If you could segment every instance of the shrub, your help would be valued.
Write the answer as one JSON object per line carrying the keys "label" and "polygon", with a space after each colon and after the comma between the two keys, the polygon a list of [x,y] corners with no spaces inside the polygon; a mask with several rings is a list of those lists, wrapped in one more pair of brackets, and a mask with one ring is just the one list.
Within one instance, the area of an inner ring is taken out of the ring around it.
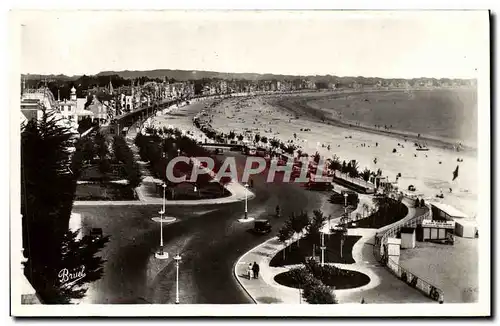
{"label": "shrub", "polygon": [[311,304],[333,304],[338,303],[331,289],[320,282],[320,281],[316,280],[316,281],[309,283],[304,287],[303,296],[306,301]]}
{"label": "shrub", "polygon": [[349,275],[349,271],[340,269],[336,267],[331,265],[327,265],[321,266],[321,264],[315,260],[309,258],[305,264],[306,269],[316,278],[325,284],[334,284],[334,279],[343,276]]}

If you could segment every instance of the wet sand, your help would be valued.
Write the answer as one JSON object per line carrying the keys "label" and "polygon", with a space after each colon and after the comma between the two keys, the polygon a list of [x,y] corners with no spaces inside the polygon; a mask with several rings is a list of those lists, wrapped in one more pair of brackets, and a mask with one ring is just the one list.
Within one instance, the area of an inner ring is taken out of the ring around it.
{"label": "wet sand", "polygon": [[[438,147],[444,149],[455,150],[455,147],[458,142],[450,139],[444,139],[422,134],[420,136],[416,133],[402,131],[398,130],[378,128],[371,126],[361,124],[357,125],[353,122],[349,121],[344,121],[334,118],[332,113],[322,109],[313,101],[319,99],[333,99],[347,96],[345,92],[332,95],[312,95],[300,98],[288,98],[276,99],[273,104],[289,110],[292,112],[300,114],[303,118],[309,119],[335,126],[382,135],[393,137],[404,141],[406,139],[407,141],[423,143],[429,146]],[[469,153],[477,156],[477,148],[469,142],[462,142],[461,152]],[[350,92],[352,96],[364,94],[363,92]],[[379,91],[380,93],[384,92],[388,93],[393,91]]]}
{"label": "wet sand", "polygon": [[[416,151],[411,136],[405,141],[398,133],[386,132],[360,127],[353,127],[340,122],[327,119],[322,123],[323,113],[305,104],[313,98],[331,96],[331,94],[314,93],[310,94],[234,98],[223,100],[207,110],[212,120],[213,127],[226,133],[233,131],[237,134],[241,133],[247,135],[247,140],[253,141],[255,133],[270,139],[277,138],[284,142],[291,141],[304,151],[312,155],[317,151],[323,156],[329,158],[336,154],[342,160],[357,160],[361,172],[365,167],[375,172],[379,167],[390,180],[394,181],[398,172],[402,175],[398,182],[399,189],[406,191],[409,185],[414,185],[417,190],[414,194],[431,201],[438,201],[452,205],[472,217],[477,214],[477,156],[474,150],[458,152],[449,149],[451,145],[447,142],[428,140],[429,152]],[[459,177],[452,182],[452,173],[459,164]],[[442,191],[444,195],[443,199],[435,198]],[[463,158],[463,162],[457,162],[457,158]],[[448,193],[451,187],[453,193]],[[326,149],[329,144],[330,150]]]}

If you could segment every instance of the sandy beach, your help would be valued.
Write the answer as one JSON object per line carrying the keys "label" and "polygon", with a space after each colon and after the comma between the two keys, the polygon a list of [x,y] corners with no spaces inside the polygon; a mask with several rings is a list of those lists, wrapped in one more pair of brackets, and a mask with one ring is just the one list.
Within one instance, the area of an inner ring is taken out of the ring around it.
{"label": "sandy beach", "polygon": [[[477,157],[475,151],[467,151],[457,152],[449,149],[449,144],[440,140],[426,143],[430,151],[424,152],[416,150],[411,136],[394,133],[383,133],[366,129],[343,126],[324,118],[324,114],[319,109],[316,113],[313,106],[296,105],[298,99],[307,103],[311,98],[318,97],[318,93],[289,96],[273,96],[224,99],[217,105],[206,109],[212,120],[213,127],[226,133],[233,131],[237,133],[246,133],[251,140],[256,133],[269,138],[274,137],[285,142],[292,140],[306,152],[312,154],[317,151],[323,156],[329,158],[336,154],[342,160],[357,160],[361,171],[365,168],[376,171],[379,167],[390,180],[394,181],[398,173],[402,173],[398,183],[399,189],[406,190],[410,184],[416,187],[416,194],[428,200],[444,202],[453,206],[474,218],[477,213]],[[459,177],[452,182],[452,173],[459,164]],[[435,198],[442,191],[444,195],[443,199]],[[456,162],[459,157],[464,162]],[[326,149],[329,144],[330,150]]]}

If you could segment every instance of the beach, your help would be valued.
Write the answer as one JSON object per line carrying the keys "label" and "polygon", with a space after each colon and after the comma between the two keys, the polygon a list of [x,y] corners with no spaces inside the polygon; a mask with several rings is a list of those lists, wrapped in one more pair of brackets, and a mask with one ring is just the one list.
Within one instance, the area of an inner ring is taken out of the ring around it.
{"label": "beach", "polygon": [[[318,110],[316,100],[325,101],[329,95],[325,94],[313,93],[309,94],[220,99],[217,105],[205,108],[212,121],[212,127],[226,133],[232,132],[246,134],[250,140],[257,134],[287,142],[291,140],[305,152],[313,155],[316,151],[328,159],[337,154],[343,161],[357,160],[361,171],[366,167],[373,171],[379,169],[393,182],[399,173],[398,186],[400,190],[406,191],[409,185],[414,185],[417,190],[412,193],[430,201],[439,201],[453,206],[462,211],[472,218],[476,216],[478,188],[477,181],[477,154],[470,141],[467,149],[460,152],[453,150],[453,143],[424,134],[417,138],[410,132],[386,131],[374,130],[341,122],[327,116],[324,109]],[[429,151],[417,151],[414,142],[418,139],[425,142]],[[453,172],[459,165],[459,176],[452,182]],[[444,198],[436,198],[442,191]],[[459,157],[463,162],[458,162]]]}

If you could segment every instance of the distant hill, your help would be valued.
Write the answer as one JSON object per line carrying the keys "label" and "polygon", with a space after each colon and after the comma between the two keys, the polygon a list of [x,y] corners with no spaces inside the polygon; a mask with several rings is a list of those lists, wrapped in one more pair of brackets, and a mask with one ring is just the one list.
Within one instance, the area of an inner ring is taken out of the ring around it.
{"label": "distant hill", "polygon": [[74,76],[69,76],[61,74],[57,75],[50,74],[50,75],[30,74],[22,74],[22,77],[25,77],[27,81],[28,80],[42,80],[46,79],[47,81],[48,82],[57,80],[64,81],[69,81],[76,80],[82,76],[78,75]]}
{"label": "distant hill", "polygon": [[[40,75],[33,74],[27,75],[22,75],[28,80],[33,80],[41,81],[45,79],[49,82],[52,81],[77,81],[91,77],[95,77],[100,78],[109,76],[127,79],[136,79],[146,77],[150,79],[162,79],[165,77],[179,81],[210,79],[222,79],[229,80],[234,79],[254,81],[263,80],[280,80],[307,79],[313,82],[322,82],[333,83],[343,85],[348,85],[355,82],[360,84],[369,85],[375,85],[377,82],[390,81],[402,82],[406,80],[410,82],[418,81],[419,82],[425,82],[429,81],[438,82],[437,78],[427,78],[423,77],[410,79],[396,78],[387,79],[375,77],[351,76],[342,77],[329,75],[310,75],[306,76],[292,75],[267,74],[249,73],[228,73],[211,71],[185,70],[157,69],[158,70],[136,71],[131,71],[127,70],[123,71],[104,71],[92,76]],[[443,78],[438,81],[451,81],[447,78]]]}
{"label": "distant hill", "polygon": [[179,81],[196,80],[207,78],[214,79],[214,78],[223,79],[234,79],[257,80],[270,80],[274,79],[279,80],[302,78],[306,76],[279,75],[273,74],[242,73],[227,73],[211,71],[185,70],[181,70],[159,69],[160,70],[140,71],[108,71],[100,72],[97,76],[119,75],[120,77],[129,79],[142,77],[155,78],[159,78],[161,79],[165,76]]}

